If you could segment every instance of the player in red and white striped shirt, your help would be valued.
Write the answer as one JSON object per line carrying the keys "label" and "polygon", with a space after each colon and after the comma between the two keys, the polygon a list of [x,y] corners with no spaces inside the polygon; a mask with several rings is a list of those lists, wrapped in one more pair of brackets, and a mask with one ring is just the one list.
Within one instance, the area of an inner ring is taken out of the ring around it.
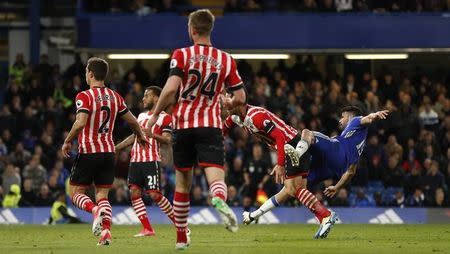
{"label": "player in red and white striped shirt", "polygon": [[213,197],[212,202],[221,217],[227,229],[233,232],[237,231],[238,227],[235,215],[225,202],[227,197],[227,187],[224,181],[225,175],[223,170],[224,160],[224,155],[220,101],[221,94],[226,89],[234,95],[233,99],[227,98],[223,101],[224,105],[231,107],[245,103],[245,93],[241,79],[237,71],[236,64],[232,57],[227,53],[212,46],[210,37],[214,22],[214,17],[210,11],[204,9],[193,12],[189,16],[188,28],[190,37],[194,42],[193,46],[174,50],[170,66],[170,74],[149,124],[150,127],[156,122],[161,111],[167,107],[173,100],[177,92],[180,92],[173,111],[175,135],[174,152],[174,162],[176,169],[176,187],[174,199],[174,208],[177,231],[176,249],[184,249],[189,245],[186,233],[189,210],[189,196],[193,166],[198,165],[204,167],[206,176],[210,186],[210,191]]}
{"label": "player in red and white striped shirt", "polygon": [[[77,115],[74,123],[64,142],[62,149],[64,155],[68,158],[71,150],[72,141],[78,136],[79,153],[75,161],[71,172],[69,193],[74,204],[81,209],[93,214],[94,220],[92,229],[95,236],[101,235],[98,245],[108,245],[111,241],[110,227],[112,216],[112,209],[107,197],[114,178],[115,158],[114,154],[115,150],[112,135],[116,118],[120,116],[128,123],[136,135],[139,142],[146,143],[144,135],[136,119],[128,110],[122,97],[114,91],[105,87],[104,81],[108,72],[108,65],[105,60],[98,58],[89,58],[86,70],[86,80],[91,89],[79,93],[76,97]],[[86,190],[94,182],[97,191],[95,195],[97,205],[85,194]]]}
{"label": "player in red and white striped shirt", "polygon": [[[160,144],[170,145],[172,132],[172,117],[164,112],[159,115],[157,123],[152,128],[151,136],[147,136],[148,143],[144,145],[138,143],[134,134],[130,136],[116,146],[117,151],[132,145],[131,156],[128,178],[128,184],[130,189],[132,204],[137,216],[143,226],[143,230],[134,237],[151,236],[155,234],[147,216],[145,205],[141,197],[143,189],[169,218],[174,223],[174,214],[172,206],[166,197],[161,194],[160,187],[161,168],[160,161]],[[141,113],[138,117],[138,121],[142,129],[146,129],[147,125],[161,93],[161,88],[155,86],[151,86],[146,89],[142,100],[144,107],[148,111]]]}
{"label": "player in red and white striped shirt", "polygon": [[257,210],[251,213],[247,211],[243,213],[243,220],[245,224],[249,224],[263,214],[289,199],[291,196],[297,199],[304,205],[317,217],[319,221],[331,215],[330,211],[322,205],[320,201],[307,189],[307,178],[310,161],[310,155],[303,156],[299,161],[291,162],[290,157],[285,155],[284,146],[287,144],[296,144],[302,139],[296,129],[288,125],[276,115],[269,111],[263,108],[249,105],[242,105],[229,110],[229,115],[224,124],[224,133],[228,133],[230,128],[236,125],[242,128],[251,135],[255,135],[272,148],[276,150],[278,154],[277,163],[271,174],[275,174],[275,179],[277,183],[283,183],[284,187],[281,191],[268,200]]}

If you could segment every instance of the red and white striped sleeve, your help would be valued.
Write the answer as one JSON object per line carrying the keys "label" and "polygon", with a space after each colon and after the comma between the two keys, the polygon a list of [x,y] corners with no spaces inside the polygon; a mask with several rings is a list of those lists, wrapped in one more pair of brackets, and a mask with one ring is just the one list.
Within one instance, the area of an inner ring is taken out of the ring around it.
{"label": "red and white striped sleeve", "polygon": [[81,93],[78,93],[75,100],[76,102],[77,113],[90,113],[92,109],[91,100],[88,95],[84,92],[79,92]]}
{"label": "red and white striped sleeve", "polygon": [[173,52],[172,57],[170,63],[170,69],[169,76],[175,75],[180,77],[183,78],[184,76],[184,69],[185,65],[184,61],[184,57],[183,53],[181,49],[177,49]]}
{"label": "red and white striped sleeve", "polygon": [[256,114],[252,117],[253,123],[258,130],[262,130],[274,140],[276,144],[277,150],[277,164],[281,166],[285,166],[285,156],[284,145],[286,144],[286,140],[285,136],[281,130],[276,126],[270,117],[266,112],[260,112]]}
{"label": "red and white striped sleeve", "polygon": [[173,129],[172,119],[171,115],[167,114],[164,114],[161,126],[160,127],[162,132],[169,132],[171,133]]}
{"label": "red and white striped sleeve", "polygon": [[229,59],[231,62],[229,74],[226,78],[225,81],[225,83],[229,92],[235,91],[240,89],[243,88],[243,82],[238,72],[236,63],[234,59],[230,56]]}
{"label": "red and white striped sleeve", "polygon": [[128,112],[128,109],[122,96],[121,97],[118,93],[114,92],[115,97],[116,96],[118,103],[118,116],[121,116]]}

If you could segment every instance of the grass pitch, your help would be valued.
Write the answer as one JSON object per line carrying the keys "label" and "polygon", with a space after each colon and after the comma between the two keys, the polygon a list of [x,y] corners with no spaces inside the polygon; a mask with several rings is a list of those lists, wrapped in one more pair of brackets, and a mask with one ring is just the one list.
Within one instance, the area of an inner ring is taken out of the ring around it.
{"label": "grass pitch", "polygon": [[[210,254],[221,253],[257,254],[266,253],[276,254],[289,253],[378,253],[450,253],[450,225],[348,225],[336,224],[327,240],[312,240],[317,225],[253,225],[249,226],[241,225],[238,233],[234,234],[230,233],[220,226],[191,226],[192,234],[192,243],[185,253],[206,253]],[[68,225],[46,226],[31,225],[15,226],[0,226],[0,253],[46,253],[50,254],[67,253],[77,253],[86,254],[97,253],[120,254],[143,253],[180,253],[174,250],[175,232],[174,227],[167,225],[155,225],[156,237],[135,238],[131,237],[140,230],[140,226],[113,226],[112,230],[113,240],[111,246],[96,246],[98,238],[93,236],[90,231],[90,224],[82,225]]]}

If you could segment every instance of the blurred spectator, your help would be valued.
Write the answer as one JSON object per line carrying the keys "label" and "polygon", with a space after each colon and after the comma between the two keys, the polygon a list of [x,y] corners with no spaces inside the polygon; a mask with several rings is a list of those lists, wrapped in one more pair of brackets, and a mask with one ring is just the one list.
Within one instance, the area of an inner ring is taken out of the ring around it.
{"label": "blurred spectator", "polygon": [[444,175],[439,171],[439,163],[436,161],[432,161],[430,167],[426,173],[424,181],[425,181],[425,193],[431,196],[435,194],[436,189],[440,188],[444,188],[446,187]]}
{"label": "blurred spectator", "polygon": [[235,186],[233,185],[229,185],[228,188],[228,197],[227,201],[228,205],[234,207],[242,205],[239,199],[238,193]]}
{"label": "blurred spectator", "polygon": [[12,164],[7,164],[4,171],[1,180],[2,178],[2,186],[3,190],[10,190],[12,185],[15,184],[19,186],[21,186],[21,177],[19,173],[19,169],[13,166],[15,165]]}
{"label": "blurred spectator", "polygon": [[192,206],[202,206],[207,205],[206,199],[200,186],[194,186],[192,192],[190,201]]}
{"label": "blurred spectator", "polygon": [[135,13],[139,16],[144,16],[149,15],[152,11],[150,7],[146,5],[147,0],[136,0],[135,3]]}
{"label": "blurred spectator", "polygon": [[364,151],[364,154],[367,159],[368,167],[369,179],[373,181],[376,180],[381,180],[382,176],[383,170],[386,164],[386,157],[385,152],[382,145],[379,144],[379,139],[377,135],[373,135],[368,138],[367,146]]}
{"label": "blurred spectator", "polygon": [[352,4],[353,0],[335,0],[336,10],[339,12],[348,11],[352,11],[353,7]]}
{"label": "blurred spectator", "polygon": [[44,183],[39,187],[39,191],[37,195],[36,200],[34,203],[35,206],[50,206],[52,203],[52,198],[49,187],[48,186],[46,183]]}
{"label": "blurred spectator", "polygon": [[385,187],[402,187],[404,183],[403,181],[404,179],[404,171],[400,168],[397,156],[390,156],[388,160],[387,168],[385,170],[383,176],[383,180]]}
{"label": "blurred spectator", "polygon": [[16,166],[20,168],[23,168],[28,162],[31,158],[31,153],[24,149],[23,145],[20,141],[19,143],[17,143],[15,147],[14,152],[9,155],[9,161]]}
{"label": "blurred spectator", "polygon": [[15,61],[9,68],[9,74],[10,78],[16,82],[18,84],[23,84],[22,82],[25,75],[26,70],[27,66],[25,63],[22,53],[18,53],[16,56]]}
{"label": "blurred spectator", "polygon": [[373,207],[374,205],[369,199],[366,195],[363,189],[361,188],[359,188],[356,192],[356,196],[353,207]]}
{"label": "blurred spectator", "polygon": [[348,196],[348,192],[345,188],[341,188],[343,189],[340,189],[335,198],[330,201],[330,205],[333,206],[344,207],[348,207],[349,205]]}
{"label": "blurred spectator", "polygon": [[447,207],[448,205],[448,201],[444,191],[442,188],[439,188],[435,190],[435,193],[433,201],[431,204],[431,206],[436,207]]}
{"label": "blurred spectator", "polygon": [[395,194],[395,198],[393,199],[391,203],[387,204],[390,206],[404,208],[405,206],[405,197],[403,192],[401,191],[397,191]]}
{"label": "blurred spectator", "polygon": [[33,179],[33,190],[39,190],[43,184],[47,181],[47,172],[45,168],[40,164],[39,157],[35,156],[33,156],[33,157],[29,162],[24,168],[23,175],[26,179],[27,178]]}
{"label": "blurred spectator", "polygon": [[420,207],[425,205],[425,196],[423,192],[420,188],[416,188],[413,194],[406,202],[407,206],[414,207]]}
{"label": "blurred spectator", "polygon": [[21,193],[20,186],[16,184],[12,184],[3,199],[2,204],[3,208],[17,208],[19,204],[19,202],[21,198]]}
{"label": "blurred spectator", "polygon": [[[131,74],[135,76],[135,78],[131,78],[132,82],[133,84],[135,79],[136,80],[140,83],[146,85],[144,86],[148,86],[150,82],[150,77],[151,79],[149,72],[144,68],[142,64],[142,60],[136,60],[132,68],[125,74],[125,78],[129,78],[127,79],[130,80],[130,76]],[[130,88],[132,87],[130,86],[129,86]],[[137,0],[140,1],[142,0]]]}
{"label": "blurred spectator", "polygon": [[19,204],[21,207],[24,206],[32,206],[35,204],[36,200],[36,195],[33,189],[33,180],[28,178],[24,178],[23,183],[23,187],[22,196]]}
{"label": "blurred spectator", "polygon": [[255,202],[255,197],[257,189],[266,189],[266,188],[270,190],[271,186],[265,184],[270,184],[270,178],[269,174],[271,169],[271,165],[268,161],[263,159],[263,149],[261,143],[255,143],[252,148],[252,156],[246,163],[244,170],[244,178],[246,183],[248,183],[248,191],[245,195],[249,197]]}
{"label": "blurred spectator", "polygon": [[415,190],[415,189],[423,187],[426,183],[426,179],[421,175],[421,173],[420,169],[416,168],[412,168],[409,174],[406,175],[405,180],[405,184],[404,188],[406,196],[407,195],[412,195]]}
{"label": "blurred spectator", "polygon": [[431,102],[429,97],[425,97],[423,106],[419,112],[419,118],[421,122],[422,125],[428,130],[434,131],[437,127],[439,123],[439,121],[438,114],[431,107]]}
{"label": "blurred spectator", "polygon": [[403,148],[397,141],[397,139],[395,135],[390,135],[386,144],[384,147],[385,152],[387,157],[397,157],[397,159],[399,159],[403,157]]}

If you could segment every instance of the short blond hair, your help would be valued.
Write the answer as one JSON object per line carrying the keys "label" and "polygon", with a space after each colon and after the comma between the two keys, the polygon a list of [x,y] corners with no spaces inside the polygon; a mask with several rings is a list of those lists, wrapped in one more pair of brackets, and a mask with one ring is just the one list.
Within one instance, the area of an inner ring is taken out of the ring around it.
{"label": "short blond hair", "polygon": [[209,9],[199,9],[189,14],[189,23],[200,36],[209,36],[213,30],[215,18],[214,16]]}

